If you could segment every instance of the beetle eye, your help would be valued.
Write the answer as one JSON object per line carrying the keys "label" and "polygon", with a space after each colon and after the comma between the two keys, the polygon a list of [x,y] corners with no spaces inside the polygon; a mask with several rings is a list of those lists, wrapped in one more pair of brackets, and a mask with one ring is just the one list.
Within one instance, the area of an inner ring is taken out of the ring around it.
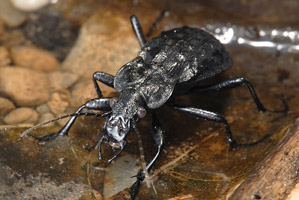
{"label": "beetle eye", "polygon": [[137,113],[137,115],[141,118],[145,117],[146,113],[146,109],[143,107],[139,107]]}
{"label": "beetle eye", "polygon": [[112,108],[115,103],[116,103],[117,99],[118,98],[115,97],[111,98],[111,99],[109,103],[110,107]]}

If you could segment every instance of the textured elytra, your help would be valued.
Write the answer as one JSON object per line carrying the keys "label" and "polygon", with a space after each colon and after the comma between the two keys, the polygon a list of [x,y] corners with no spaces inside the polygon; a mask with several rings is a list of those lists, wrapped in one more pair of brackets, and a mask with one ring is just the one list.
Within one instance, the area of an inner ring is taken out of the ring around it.
{"label": "textured elytra", "polygon": [[117,72],[114,82],[114,88],[120,92],[124,89],[130,87],[134,87],[141,95],[149,108],[157,108],[161,106],[170,98],[173,93],[183,93],[187,90],[195,85],[199,82],[215,76],[220,73],[227,70],[232,67],[232,60],[222,44],[213,36],[207,32],[201,29],[186,27],[183,27],[163,32],[159,35],[149,40],[141,50],[136,58],[125,65]]}
{"label": "textured elytra", "polygon": [[222,44],[213,36],[207,32],[201,29],[186,27],[181,27],[169,31],[163,32],[160,35],[149,40],[139,54],[143,58],[146,63],[152,63],[163,68],[167,73],[170,76],[176,79],[180,82],[188,81],[192,79],[199,81],[212,77],[232,67],[232,60]]}

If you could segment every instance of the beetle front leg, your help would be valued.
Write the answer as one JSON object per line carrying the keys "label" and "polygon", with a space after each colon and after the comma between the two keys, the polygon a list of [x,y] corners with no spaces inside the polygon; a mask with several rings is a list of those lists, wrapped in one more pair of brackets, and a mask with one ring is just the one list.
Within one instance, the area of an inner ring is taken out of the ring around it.
{"label": "beetle front leg", "polygon": [[256,105],[258,110],[261,112],[287,112],[288,110],[288,106],[284,98],[283,97],[282,102],[284,105],[284,109],[280,110],[270,110],[264,107],[264,106],[261,102],[256,93],[253,86],[252,85],[246,78],[242,77],[237,77],[239,78],[234,78],[226,80],[222,82],[212,85],[204,87],[196,88],[191,89],[190,92],[194,91],[198,92],[215,91],[219,91],[223,89],[229,89],[238,87],[243,85],[246,84]]}
{"label": "beetle front leg", "polygon": [[112,75],[102,72],[95,72],[93,75],[93,80],[96,91],[99,97],[99,98],[103,97],[102,93],[98,84],[97,81],[99,81],[112,88],[114,88],[114,78],[116,78]]}
{"label": "beetle front leg", "polygon": [[[108,111],[111,109],[109,103],[111,98],[100,98],[96,99],[92,99],[88,101],[77,110],[76,113],[77,114],[81,113],[82,110],[86,108],[86,109],[91,110],[95,110]],[[47,141],[52,140],[59,136],[65,136],[67,135],[69,130],[75,121],[77,117],[78,116],[73,116],[59,132],[54,134],[47,135],[43,137],[37,137],[30,134],[27,134],[27,135],[36,139],[40,141]]]}
{"label": "beetle front leg", "polygon": [[192,107],[187,107],[175,106],[171,106],[176,110],[178,110],[191,115],[197,118],[200,118],[206,120],[224,124],[226,131],[227,141],[230,147],[233,148],[239,146],[237,142],[233,139],[231,130],[229,125],[226,119],[221,115],[217,113]]}
{"label": "beetle front leg", "polygon": [[[161,125],[155,114],[155,112],[153,112],[152,115],[152,134],[155,144],[157,147],[158,148],[157,152],[152,160],[147,164],[146,169],[146,170],[150,170],[152,166],[157,159],[162,149],[165,139],[165,131],[163,130]],[[133,199],[135,198],[137,194],[141,183],[144,179],[145,178],[145,174],[144,170],[142,170],[135,176],[137,177],[137,181],[131,186],[130,191],[131,198]]]}

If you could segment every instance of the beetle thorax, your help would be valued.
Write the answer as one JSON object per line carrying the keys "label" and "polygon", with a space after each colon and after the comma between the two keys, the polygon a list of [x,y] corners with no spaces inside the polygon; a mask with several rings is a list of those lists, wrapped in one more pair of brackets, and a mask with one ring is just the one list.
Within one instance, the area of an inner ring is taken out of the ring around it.
{"label": "beetle thorax", "polygon": [[117,116],[121,116],[125,119],[131,119],[137,114],[139,106],[143,106],[143,105],[140,94],[134,89],[133,88],[129,88],[124,90],[120,93],[120,96],[115,102],[112,106],[112,115]]}

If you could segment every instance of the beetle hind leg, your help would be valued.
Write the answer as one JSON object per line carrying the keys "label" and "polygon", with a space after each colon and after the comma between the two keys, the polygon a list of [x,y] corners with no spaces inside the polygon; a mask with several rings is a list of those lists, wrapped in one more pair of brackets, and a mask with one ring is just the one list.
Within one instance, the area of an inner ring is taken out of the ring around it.
{"label": "beetle hind leg", "polygon": [[273,112],[277,113],[282,112],[287,112],[288,110],[288,106],[283,96],[282,98],[282,102],[284,106],[285,107],[281,110],[271,110],[264,107],[264,106],[258,97],[254,88],[252,85],[246,78],[242,77],[237,77],[239,78],[234,78],[226,80],[222,82],[212,85],[198,88],[196,87],[190,90],[189,92],[194,92],[192,91],[200,92],[215,91],[219,91],[223,89],[229,89],[238,87],[246,84],[255,103],[257,107],[258,111],[263,112]]}
{"label": "beetle hind leg", "polygon": [[229,125],[226,119],[221,115],[217,113],[201,109],[192,107],[174,106],[172,106],[174,109],[191,115],[197,118],[201,118],[201,119],[215,122],[224,124],[226,130],[226,134],[228,145],[229,143],[230,148],[234,148],[240,145],[233,139],[233,138],[231,130]]}

